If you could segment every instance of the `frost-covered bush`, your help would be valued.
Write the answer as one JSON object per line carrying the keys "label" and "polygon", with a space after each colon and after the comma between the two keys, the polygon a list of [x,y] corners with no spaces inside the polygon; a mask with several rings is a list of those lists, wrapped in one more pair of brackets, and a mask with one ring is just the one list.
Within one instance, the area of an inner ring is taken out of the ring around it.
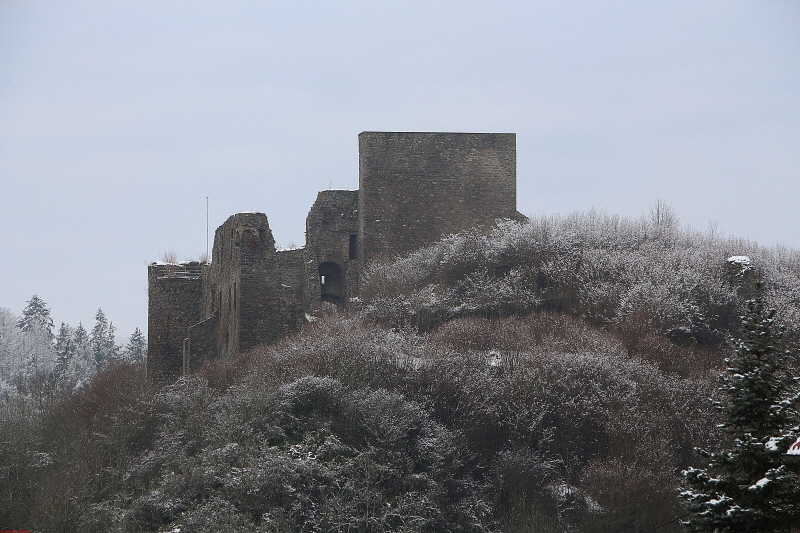
{"label": "frost-covered bush", "polygon": [[[706,399],[715,392],[712,379],[683,379],[639,358],[630,356],[618,338],[574,317],[546,313],[495,321],[472,318],[452,321],[431,334],[432,341],[456,351],[439,350],[425,366],[426,394],[438,417],[463,431],[468,443],[483,457],[495,457],[500,514],[508,521],[509,530],[524,530],[534,522],[551,525],[545,531],[563,531],[574,525],[580,530],[613,531],[619,516],[635,514],[639,522],[654,527],[670,519],[678,511],[674,497],[678,470],[691,460],[693,445],[715,442],[715,415]],[[615,487],[616,501],[601,480],[618,483],[616,464],[641,474],[642,483]],[[555,496],[571,495],[563,501]]]}
{"label": "frost-covered bush", "polygon": [[25,395],[7,396],[0,400],[0,459],[0,499],[5,503],[0,506],[0,522],[36,531],[106,531],[102,517],[113,514],[109,504],[94,504],[113,498],[118,492],[123,475],[131,459],[151,444],[154,422],[151,409],[149,386],[142,366],[121,363],[107,366],[81,391],[65,397],[58,396],[48,403],[33,401]]}
{"label": "frost-covered bush", "polygon": [[[3,429],[20,434],[19,442],[0,444],[3,471],[26,483],[9,485],[24,501],[31,523],[43,530],[120,531],[197,531],[207,522],[230,531],[503,531],[511,533],[537,527],[544,531],[603,530],[639,509],[645,499],[656,512],[642,520],[652,527],[674,504],[675,473],[687,465],[692,447],[714,445],[716,420],[706,401],[715,387],[703,372],[681,376],[629,351],[636,333],[609,332],[580,317],[541,311],[524,317],[452,319],[425,336],[412,329],[389,329],[357,315],[330,314],[297,335],[234,360],[218,361],[204,371],[151,394],[135,365],[102,372],[63,406],[30,418],[20,410],[3,420]],[[616,498],[603,487],[627,472],[641,474],[642,484],[621,487]]]}
{"label": "frost-covered bush", "polygon": [[460,446],[457,435],[432,419],[425,406],[385,389],[349,388],[333,378],[307,375],[279,386],[253,388],[235,385],[224,391],[207,387],[201,378],[185,378],[158,394],[158,409],[162,422],[154,447],[131,464],[122,487],[123,497],[114,499],[120,506],[106,527],[110,531],[162,530],[167,524],[193,532],[203,527],[237,530],[286,532],[293,531],[493,531],[490,485],[478,477],[475,464]]}
{"label": "frost-covered bush", "polygon": [[[539,216],[525,222],[503,221],[487,236],[471,231],[447,237],[440,242],[392,262],[370,265],[361,284],[365,297],[362,306],[366,316],[392,326],[416,325],[424,330],[458,316],[507,316],[548,309],[570,312],[598,324],[616,326],[636,316],[643,317],[660,333],[670,332],[676,342],[720,346],[737,333],[738,318],[749,295],[750,278],[732,275],[726,258],[733,256],[749,256],[753,267],[765,280],[765,298],[792,324],[800,324],[800,252],[781,248],[765,248],[741,239],[727,239],[678,227],[673,216],[667,224],[662,214],[649,219],[631,220],[592,211],[564,216]],[[786,339],[797,344],[798,334],[790,333]]]}

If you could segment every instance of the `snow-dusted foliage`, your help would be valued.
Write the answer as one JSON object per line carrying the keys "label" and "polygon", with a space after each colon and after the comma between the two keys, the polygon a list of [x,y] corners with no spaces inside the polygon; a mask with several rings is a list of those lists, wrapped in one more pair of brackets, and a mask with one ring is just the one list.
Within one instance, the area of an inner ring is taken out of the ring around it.
{"label": "snow-dusted foliage", "polygon": [[46,325],[42,326],[38,321],[26,321],[26,317],[19,318],[6,309],[0,308],[0,383],[4,383],[4,388],[12,387],[21,391],[27,391],[34,382],[39,382],[54,370],[55,362],[55,351],[51,341],[53,332]]}
{"label": "snow-dusted foliage", "polygon": [[18,393],[38,395],[46,388],[49,394],[69,394],[72,390],[85,385],[103,364],[121,357],[137,362],[143,362],[146,357],[146,338],[137,328],[124,348],[116,345],[114,325],[107,320],[102,310],[98,309],[95,318],[95,325],[89,333],[80,322],[76,329],[63,322],[55,335],[49,307],[35,294],[25,308],[21,317],[16,316],[8,310],[0,308],[0,392],[14,390]]}
{"label": "snow-dusted foliage", "polygon": [[95,363],[99,368],[105,361],[116,359],[119,353],[119,348],[116,344],[115,335],[115,327],[107,319],[102,309],[98,309],[95,318],[95,325],[92,330],[89,337],[89,342],[95,359]]}
{"label": "snow-dusted foliage", "polygon": [[[780,248],[766,249],[743,240],[727,239],[680,228],[662,205],[650,220],[629,220],[592,211],[568,216],[539,216],[524,222],[505,221],[486,236],[474,230],[450,237],[398,260],[372,265],[362,283],[365,296],[364,309],[367,315],[390,324],[413,324],[425,329],[458,315],[505,316],[543,309],[558,310],[576,314],[598,324],[616,325],[640,315],[659,331],[692,343],[716,346],[737,333],[738,317],[749,294],[753,271],[759,271],[764,280],[764,297],[791,324],[800,324],[800,252]],[[747,255],[752,261],[747,273],[728,262],[726,258]],[[798,343],[798,333],[790,331],[787,340]]]}
{"label": "snow-dusted foliage", "polygon": [[743,318],[743,334],[734,355],[727,361],[727,368],[720,378],[724,401],[717,403],[725,419],[721,427],[729,440],[725,448],[715,453],[698,450],[709,461],[708,469],[689,468],[684,473],[688,489],[679,495],[691,516],[686,524],[691,531],[704,532],[720,531],[729,532],[789,531],[800,527],[800,480],[797,463],[784,461],[783,456],[800,434],[798,408],[800,404],[800,386],[786,369],[787,354],[781,353],[779,343],[782,331],[774,322],[775,310],[766,310],[760,296],[760,285],[755,299],[748,302],[748,312]]}
{"label": "snow-dusted foliage", "polygon": [[[800,258],[797,252],[682,230],[673,211],[659,202],[648,219],[628,220],[593,212],[562,217],[537,217],[525,223],[503,222],[488,235],[476,230],[455,235],[400,259],[373,266],[364,280],[364,298],[349,313],[323,310],[298,334],[238,357],[213,360],[195,374],[157,391],[146,379],[142,363],[145,341],[137,330],[116,359],[97,349],[112,326],[99,318],[92,332],[62,324],[51,347],[54,376],[93,376],[73,383],[69,393],[38,404],[5,380],[0,411],[0,441],[0,503],[0,523],[41,531],[136,532],[259,531],[480,531],[556,533],[683,530],[676,519],[685,512],[675,497],[698,447],[725,458],[728,412],[716,410],[707,398],[720,401],[750,374],[731,358],[728,387],[720,391],[716,379],[739,333],[738,317],[753,294],[751,282],[761,275],[763,299],[790,324],[779,349],[797,347],[800,313]],[[19,318],[0,310],[2,372],[18,367]],[[791,473],[772,467],[741,481],[751,498],[767,498]],[[736,437],[774,459],[795,433],[770,430],[756,439]],[[770,401],[764,419],[791,411],[789,404]],[[734,497],[727,494],[695,502],[721,509]]]}
{"label": "snow-dusted foliage", "polygon": [[2,445],[0,475],[19,480],[7,486],[24,502],[0,517],[23,516],[30,529],[57,530],[64,512],[76,531],[202,531],[210,526],[229,531],[488,531],[602,532],[653,528],[677,516],[676,472],[690,464],[692,446],[709,446],[717,441],[715,412],[705,399],[715,391],[711,380],[681,378],[629,353],[623,341],[580,318],[540,312],[523,318],[453,320],[429,334],[383,328],[362,318],[333,315],[322,317],[297,336],[237,359],[216,361],[198,374],[152,394],[140,367],[127,363],[104,367],[91,381],[53,410],[36,415],[6,402],[0,430],[20,437]]}
{"label": "snow-dusted foliage", "polygon": [[23,316],[16,325],[26,333],[39,329],[50,341],[53,337],[53,331],[54,325],[50,314],[50,310],[44,301],[35,294],[28,303],[23,311]]}
{"label": "snow-dusted foliage", "polygon": [[[126,495],[117,502],[131,502],[106,516],[112,519],[101,526],[107,531],[151,531],[168,526],[191,532],[212,530],[289,532],[370,531],[453,531],[474,532],[493,531],[491,506],[485,495],[489,487],[474,476],[474,466],[459,445],[457,436],[433,420],[422,406],[388,390],[348,389],[333,378],[307,376],[275,388],[254,390],[234,387],[225,392],[210,389],[202,378],[189,378],[163,390],[157,397],[156,408],[163,422],[152,450],[132,463],[121,486]],[[107,510],[113,501],[100,506]]]}
{"label": "snow-dusted foliage", "polygon": [[144,335],[139,328],[136,328],[133,334],[129,337],[129,341],[122,349],[121,353],[122,357],[133,362],[145,362],[147,357],[147,341]]}

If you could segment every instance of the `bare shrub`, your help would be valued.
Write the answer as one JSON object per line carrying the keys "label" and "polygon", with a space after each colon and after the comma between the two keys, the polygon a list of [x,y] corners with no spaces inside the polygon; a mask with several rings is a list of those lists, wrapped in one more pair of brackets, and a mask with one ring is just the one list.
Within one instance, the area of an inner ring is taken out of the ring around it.
{"label": "bare shrub", "polygon": [[[683,513],[676,501],[674,488],[677,484],[674,473],[662,471],[654,468],[651,464],[621,461],[617,459],[592,461],[584,468],[582,474],[581,485],[597,502],[599,509],[583,522],[583,531],[591,533],[615,533],[621,531],[646,531],[664,525]],[[673,532],[677,533],[683,530],[679,522],[662,527],[659,531]]]}
{"label": "bare shrub", "polygon": [[174,249],[165,250],[162,254],[161,260],[165,263],[174,264],[178,263],[179,261],[177,253]]}

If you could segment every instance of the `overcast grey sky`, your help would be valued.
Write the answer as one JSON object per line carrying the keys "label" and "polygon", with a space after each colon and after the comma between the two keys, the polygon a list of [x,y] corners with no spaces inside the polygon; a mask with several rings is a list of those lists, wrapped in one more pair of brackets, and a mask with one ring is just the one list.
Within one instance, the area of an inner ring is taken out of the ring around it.
{"label": "overcast grey sky", "polygon": [[516,132],[518,159],[518,208],[523,214],[565,213],[592,208],[637,218],[659,197],[672,206],[683,223],[704,230],[712,219],[723,234],[800,249],[800,1],[778,1],[428,2],[201,2],[157,1],[41,2],[6,0],[0,2],[0,306],[19,314],[34,292],[50,304],[55,321],[91,326],[96,309],[101,306],[125,340],[135,327],[146,328],[146,264],[173,248],[181,258],[195,258],[206,251],[206,196],[210,197],[211,232],[235,211],[265,211],[279,245],[304,244],[304,218],[320,188],[358,188],[357,135],[362,131]]}

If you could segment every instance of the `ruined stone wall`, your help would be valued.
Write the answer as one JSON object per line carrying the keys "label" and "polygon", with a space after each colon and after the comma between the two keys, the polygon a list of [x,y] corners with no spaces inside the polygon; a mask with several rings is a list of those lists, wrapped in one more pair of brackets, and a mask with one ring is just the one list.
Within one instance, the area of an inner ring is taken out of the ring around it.
{"label": "ruined stone wall", "polygon": [[359,190],[321,190],[306,219],[306,248],[276,252],[266,215],[259,213],[241,213],[232,216],[215,231],[212,265],[189,263],[176,265],[152,264],[149,269],[149,316],[148,373],[161,382],[192,371],[212,358],[236,355],[264,343],[275,341],[303,324],[303,311],[310,312],[325,301],[344,306],[357,294],[360,271],[372,259],[406,253],[438,240],[442,235],[466,230],[477,225],[492,226],[497,218],[520,218],[516,208],[516,153],[515,134],[419,133],[362,132],[359,136]]}
{"label": "ruined stone wall", "polygon": [[274,240],[266,216],[262,213],[242,213],[231,216],[218,230],[215,235],[212,265],[209,276],[209,290],[205,300],[206,316],[216,316],[216,345],[217,356],[232,356],[262,344],[279,338],[297,327],[299,306],[296,302],[290,301],[283,294],[281,273],[278,269]]}
{"label": "ruined stone wall", "polygon": [[217,356],[217,339],[219,328],[217,316],[216,314],[189,327],[188,332],[188,337],[185,344],[183,375],[187,375],[193,372],[212,359]]}
{"label": "ruined stone wall", "polygon": [[183,354],[184,340],[188,334],[188,328],[199,321],[202,313],[202,291],[203,287],[202,272],[203,266],[199,262],[175,264],[152,263],[148,268],[148,343],[147,372],[151,379],[158,382],[167,382],[181,375],[183,366]]}
{"label": "ruined stone wall", "polygon": [[302,248],[288,250],[281,250],[276,253],[276,267],[277,271],[281,277],[282,291],[284,298],[300,307],[304,309],[308,309],[310,305],[310,297],[308,291],[308,282],[306,274],[306,251]]}
{"label": "ruined stone wall", "polygon": [[358,212],[359,192],[354,190],[324,190],[319,193],[306,219],[306,252],[309,258],[308,278],[312,293],[319,289],[317,299],[344,306],[350,297],[357,295],[359,263],[358,246]]}
{"label": "ruined stone wall", "polygon": [[477,225],[492,225],[497,218],[517,218],[516,203],[516,147],[515,134],[492,133],[417,133],[364,132],[359,135],[359,232],[361,260],[365,266],[373,258],[410,252],[439,239],[442,235],[459,232]]}

